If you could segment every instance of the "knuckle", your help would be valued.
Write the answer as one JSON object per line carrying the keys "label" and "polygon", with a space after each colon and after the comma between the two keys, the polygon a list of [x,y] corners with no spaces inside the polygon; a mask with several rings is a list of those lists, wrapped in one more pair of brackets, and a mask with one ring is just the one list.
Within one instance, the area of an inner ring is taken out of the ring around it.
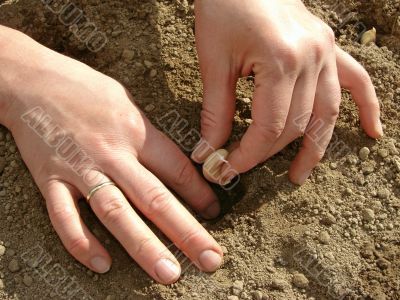
{"label": "knuckle", "polygon": [[321,147],[317,147],[311,151],[310,152],[310,158],[313,163],[316,164],[322,160],[325,154],[325,150]]}
{"label": "knuckle", "polygon": [[294,138],[295,138],[299,137],[304,136],[305,133],[307,128],[307,124],[303,124],[299,126],[294,130]]}
{"label": "knuckle", "polygon": [[283,69],[284,69],[286,73],[288,71],[297,70],[300,64],[299,54],[297,49],[291,45],[285,45],[282,49],[279,56],[281,61],[283,65]]}
{"label": "knuckle", "polygon": [[61,223],[66,223],[70,221],[73,217],[75,213],[70,208],[64,207],[57,207],[59,208],[55,208],[51,213],[51,214],[53,221]]}
{"label": "knuckle", "polygon": [[331,27],[325,24],[324,29],[324,35],[327,40],[331,46],[335,45],[335,43],[336,39],[335,34]]}
{"label": "knuckle", "polygon": [[149,253],[149,249],[152,248],[153,242],[152,244],[153,239],[150,237],[146,238],[143,238],[137,242],[136,241],[135,246],[132,254],[131,255],[131,256],[136,258],[138,257],[145,256],[145,254]]}
{"label": "knuckle", "polygon": [[285,124],[281,122],[277,122],[268,124],[262,124],[253,122],[255,125],[259,133],[264,141],[273,141],[278,139],[279,137],[283,132],[285,128]]}
{"label": "knuckle", "polygon": [[170,195],[168,191],[163,187],[156,187],[152,189],[146,194],[148,195],[148,199],[147,203],[145,207],[145,213],[148,215],[157,215],[162,214],[170,208],[172,202],[170,201],[172,200]]}
{"label": "knuckle", "polygon": [[202,108],[204,109],[201,112],[201,128],[204,129],[214,128],[218,125],[217,118],[216,114],[206,108]]}
{"label": "knuckle", "polygon": [[324,56],[326,52],[326,44],[325,46],[324,42],[316,41],[313,46],[313,50],[315,59],[316,64],[317,63],[322,61]]}
{"label": "knuckle", "polygon": [[179,186],[185,186],[191,183],[193,180],[196,173],[194,172],[196,172],[191,163],[190,160],[185,158],[179,165],[178,163],[177,169],[175,173],[176,174],[174,178],[174,185]]}
{"label": "knuckle", "polygon": [[328,104],[324,113],[324,120],[330,125],[334,125],[340,113],[340,103],[333,102],[329,104]]}
{"label": "knuckle", "polygon": [[178,242],[178,247],[181,249],[186,249],[194,245],[198,245],[201,240],[201,235],[199,231],[194,229],[189,229]]}
{"label": "knuckle", "polygon": [[98,206],[98,215],[101,220],[106,224],[114,224],[118,222],[121,218],[121,214],[122,215],[126,212],[129,207],[127,203],[122,198],[114,196],[102,201]]}
{"label": "knuckle", "polygon": [[83,237],[78,237],[71,240],[67,243],[66,247],[67,251],[73,255],[74,256],[81,255],[88,250],[89,240],[86,238],[82,236]]}

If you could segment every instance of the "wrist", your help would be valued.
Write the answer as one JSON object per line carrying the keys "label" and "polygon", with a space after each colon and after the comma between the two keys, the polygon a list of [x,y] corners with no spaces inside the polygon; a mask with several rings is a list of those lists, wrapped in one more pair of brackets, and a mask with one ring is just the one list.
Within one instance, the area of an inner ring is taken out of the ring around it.
{"label": "wrist", "polygon": [[28,106],[30,91],[35,82],[40,78],[39,70],[45,65],[47,52],[52,51],[44,51],[45,48],[26,35],[18,31],[0,25],[0,63],[1,67],[0,72],[0,123],[10,130],[20,121],[20,113]]}

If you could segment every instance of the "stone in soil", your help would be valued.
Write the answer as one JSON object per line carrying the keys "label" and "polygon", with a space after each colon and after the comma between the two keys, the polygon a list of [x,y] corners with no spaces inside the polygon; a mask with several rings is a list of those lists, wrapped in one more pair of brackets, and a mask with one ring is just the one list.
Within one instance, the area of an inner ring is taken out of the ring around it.
{"label": "stone in soil", "polygon": [[6,248],[2,245],[0,245],[0,256],[3,256],[5,254]]}
{"label": "stone in soil", "polygon": [[262,300],[263,298],[263,293],[260,291],[254,291],[253,290],[252,295],[253,300]]}
{"label": "stone in soil", "polygon": [[326,231],[322,231],[319,233],[318,240],[323,244],[329,244],[330,240],[330,236]]}
{"label": "stone in soil", "polygon": [[332,214],[328,213],[321,219],[321,223],[325,225],[330,226],[336,223],[336,219]]}
{"label": "stone in soil", "polygon": [[370,153],[370,152],[369,148],[365,147],[364,147],[360,149],[359,154],[359,158],[363,161],[367,160]]}
{"label": "stone in soil", "polygon": [[8,267],[10,271],[14,273],[19,271],[20,269],[19,263],[17,259],[12,259],[9,264]]}
{"label": "stone in soil", "polygon": [[309,281],[305,276],[306,275],[299,273],[295,273],[292,280],[294,286],[301,289],[304,289],[308,287]]}
{"label": "stone in soil", "polygon": [[232,288],[232,293],[235,295],[239,295],[243,289],[244,287],[244,282],[240,280],[237,280],[233,283]]}
{"label": "stone in soil", "polygon": [[367,208],[362,211],[362,217],[364,221],[369,222],[373,221],[375,218],[375,214],[373,210],[368,208]]}
{"label": "stone in soil", "polygon": [[288,285],[286,281],[279,279],[275,279],[277,278],[273,279],[271,286],[272,288],[283,291],[284,289],[285,291],[288,287]]}
{"label": "stone in soil", "polygon": [[30,275],[25,274],[23,278],[23,282],[27,287],[28,285],[28,287],[32,285],[33,281],[32,277],[28,276]]}

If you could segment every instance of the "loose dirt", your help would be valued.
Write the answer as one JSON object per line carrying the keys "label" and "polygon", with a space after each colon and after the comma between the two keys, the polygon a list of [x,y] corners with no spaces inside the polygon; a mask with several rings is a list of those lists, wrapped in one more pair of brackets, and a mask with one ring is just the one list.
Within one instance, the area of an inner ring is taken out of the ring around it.
{"label": "loose dirt", "polygon": [[[246,191],[244,196],[222,219],[204,224],[225,250],[225,263],[215,274],[202,274],[189,265],[180,282],[170,286],[162,286],[154,283],[129,257],[123,249],[102,226],[85,204],[81,204],[83,218],[111,253],[114,261],[111,271],[105,275],[96,275],[80,265],[66,252],[50,224],[44,202],[21,159],[11,135],[2,127],[0,134],[0,299],[66,299],[69,292],[76,291],[75,299],[122,299],[339,299],[347,294],[346,299],[400,299],[400,52],[400,0],[349,1],[306,0],[307,6],[332,26],[337,36],[337,43],[361,62],[372,76],[382,107],[382,115],[386,136],[380,142],[369,139],[360,128],[357,110],[348,93],[344,90],[341,113],[329,151],[308,182],[303,187],[297,187],[288,182],[287,171],[301,141],[294,142],[283,151],[241,178],[241,185]],[[195,48],[193,3],[182,0],[121,1],[77,0],[72,1],[109,41],[97,54],[90,51],[82,40],[60,21],[59,14],[50,11],[41,1],[23,0],[2,0],[0,8],[0,23],[21,30],[47,46],[84,62],[122,82],[133,93],[138,104],[154,122],[168,112],[176,110],[188,123],[188,128],[199,128],[202,88]],[[249,124],[253,77],[241,79],[238,85],[234,135],[232,141],[240,137]],[[376,27],[378,35],[377,45],[361,46],[357,38],[364,26],[367,30]],[[43,261],[31,261],[38,257],[44,257]],[[184,257],[179,259],[185,266]]]}

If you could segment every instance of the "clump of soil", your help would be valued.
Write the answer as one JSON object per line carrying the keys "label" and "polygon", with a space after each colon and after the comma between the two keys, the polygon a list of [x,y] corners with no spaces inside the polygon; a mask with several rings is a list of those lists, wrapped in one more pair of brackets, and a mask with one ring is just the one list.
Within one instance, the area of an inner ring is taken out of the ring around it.
{"label": "clump of soil", "polygon": [[[83,217],[99,239],[104,242],[114,259],[112,270],[106,275],[95,275],[77,263],[67,254],[50,224],[43,200],[21,159],[11,136],[3,127],[0,132],[0,299],[64,299],[68,297],[78,299],[208,299],[340,299],[345,296],[349,299],[400,299],[400,58],[400,23],[400,0],[351,1],[306,0],[307,6],[332,26],[337,36],[338,44],[360,61],[372,76],[382,107],[382,115],[386,136],[380,141],[371,140],[361,131],[356,109],[349,94],[344,91],[341,115],[327,156],[304,186],[298,188],[288,182],[287,169],[299,146],[299,140],[293,143],[280,153],[242,177],[241,184],[247,189],[244,197],[221,219],[206,226],[225,249],[225,263],[215,274],[202,274],[179,258],[187,268],[181,280],[172,286],[162,286],[154,283],[129,257],[122,248],[97,220],[85,204],[81,205]],[[0,19],[2,24],[21,30],[49,47],[80,60],[121,81],[132,92],[140,106],[153,121],[169,111],[176,110],[194,128],[198,128],[202,93],[194,42],[193,4],[183,0],[121,1],[77,0],[73,1],[109,40],[97,53],[90,52],[84,41],[60,21],[58,14],[51,11],[40,0],[0,1]],[[249,124],[253,81],[250,77],[241,80],[238,86],[237,112],[233,140],[239,138]],[[357,39],[363,27],[377,27],[378,45],[361,46]],[[32,265],[31,260],[36,255],[47,259]]]}

